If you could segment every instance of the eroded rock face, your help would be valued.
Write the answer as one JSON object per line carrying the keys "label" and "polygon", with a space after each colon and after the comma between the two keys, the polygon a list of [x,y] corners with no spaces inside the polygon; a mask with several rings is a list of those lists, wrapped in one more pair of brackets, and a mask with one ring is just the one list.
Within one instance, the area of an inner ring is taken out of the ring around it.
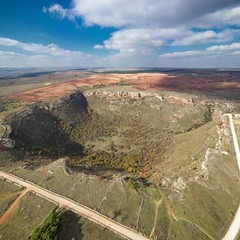
{"label": "eroded rock face", "polygon": [[9,148],[14,148],[15,144],[15,141],[9,138],[3,138],[2,140],[1,138],[0,144],[2,147]]}
{"label": "eroded rock face", "polygon": [[181,97],[171,96],[162,96],[156,93],[147,92],[137,91],[136,92],[132,91],[133,92],[125,91],[104,91],[98,90],[92,91],[91,90],[84,92],[85,97],[86,96],[104,96],[118,98],[122,98],[139,99],[147,97],[150,97],[155,98],[161,101],[165,101],[170,103],[185,104],[193,104],[193,100],[191,99],[186,99]]}
{"label": "eroded rock face", "polygon": [[15,141],[13,140],[9,137],[12,132],[12,128],[8,125],[2,125],[0,126],[3,130],[3,133],[1,137],[0,135],[0,145],[1,147],[10,148],[14,148],[15,144]]}
{"label": "eroded rock face", "polygon": [[87,96],[92,96],[96,95],[101,96],[105,96],[119,98],[127,98],[138,99],[147,96],[154,96],[154,93],[135,92],[123,91],[104,91],[97,90],[93,91],[87,91],[83,93]]}

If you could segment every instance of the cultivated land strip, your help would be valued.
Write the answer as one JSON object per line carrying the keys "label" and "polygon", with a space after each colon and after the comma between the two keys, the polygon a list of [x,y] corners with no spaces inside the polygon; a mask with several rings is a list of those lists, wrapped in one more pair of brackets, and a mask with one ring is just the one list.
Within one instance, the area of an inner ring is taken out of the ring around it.
{"label": "cultivated land strip", "polygon": [[[237,211],[237,212],[227,232],[223,238],[222,240],[233,240],[237,237],[238,233],[240,230],[240,204]],[[239,172],[240,170],[240,151],[238,142],[233,121],[232,114],[226,114],[227,117],[228,115],[231,131],[233,138],[234,145],[237,159],[238,166]]]}
{"label": "cultivated land strip", "polygon": [[35,192],[37,194],[53,202],[58,204],[62,207],[66,208],[76,213],[85,217],[90,220],[107,228],[111,230],[128,239],[137,240],[149,240],[145,237],[140,233],[139,233],[134,230],[115,221],[85,206],[65,197],[43,188],[35,184],[8,173],[0,172],[0,177],[4,178],[20,185],[24,187],[29,191]]}
{"label": "cultivated land strip", "polygon": [[0,218],[0,225],[1,225],[8,221],[8,220],[15,212],[22,197],[26,194],[28,190],[25,190],[21,192],[21,193],[10,206],[7,210]]}

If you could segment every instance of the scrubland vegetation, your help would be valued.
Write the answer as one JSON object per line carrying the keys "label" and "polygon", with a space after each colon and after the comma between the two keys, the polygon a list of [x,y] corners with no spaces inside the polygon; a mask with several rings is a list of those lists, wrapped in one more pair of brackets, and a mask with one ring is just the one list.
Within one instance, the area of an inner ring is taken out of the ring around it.
{"label": "scrubland vegetation", "polygon": [[[214,102],[204,97],[196,97],[193,102],[188,94],[168,93],[163,100],[152,97],[146,97],[138,99],[112,97],[108,96],[88,96],[79,108],[74,99],[65,99],[58,101],[43,102],[27,113],[28,118],[23,115],[12,115],[7,119],[9,124],[13,126],[13,132],[12,137],[17,141],[16,150],[23,154],[23,162],[12,163],[15,167],[9,167],[5,163],[1,165],[1,169],[10,171],[15,174],[94,209],[154,239],[220,239],[224,234],[232,219],[239,202],[239,179],[232,142],[228,127],[222,118],[222,111],[226,109],[225,104],[217,108]],[[32,199],[37,197],[29,193],[22,201],[28,201],[34,214],[40,214],[38,221],[27,222],[32,219],[31,213],[25,220],[29,227],[21,236],[37,239],[74,239],[122,239],[115,234],[69,212],[60,212],[52,211],[54,206],[48,202],[41,214],[34,207]],[[22,219],[22,212],[18,211],[16,215],[9,224],[14,224]],[[3,228],[5,234],[9,234],[9,239],[13,239],[6,224]],[[111,91],[117,91],[119,87],[110,87]],[[67,226],[72,230],[71,234],[67,234]],[[35,232],[29,231],[35,227]]]}

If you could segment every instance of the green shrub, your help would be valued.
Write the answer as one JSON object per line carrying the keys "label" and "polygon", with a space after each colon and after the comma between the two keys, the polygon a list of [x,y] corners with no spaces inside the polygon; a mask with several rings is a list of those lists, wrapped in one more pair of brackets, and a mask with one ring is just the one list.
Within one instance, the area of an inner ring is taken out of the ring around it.
{"label": "green shrub", "polygon": [[57,233],[58,227],[60,223],[62,218],[62,214],[61,212],[57,212],[56,210],[57,209],[53,210],[47,218],[43,223],[43,224],[35,229],[32,234],[29,238],[29,240],[57,240]]}

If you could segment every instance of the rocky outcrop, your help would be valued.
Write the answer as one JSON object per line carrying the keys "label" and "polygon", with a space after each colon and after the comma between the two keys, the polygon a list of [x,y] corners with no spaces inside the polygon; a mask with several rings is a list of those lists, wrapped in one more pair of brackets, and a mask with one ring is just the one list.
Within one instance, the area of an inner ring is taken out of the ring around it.
{"label": "rocky outcrop", "polygon": [[2,138],[0,141],[0,146],[7,148],[14,148],[15,144],[15,141],[9,138]]}
{"label": "rocky outcrop", "polygon": [[193,104],[193,99],[188,99],[180,97],[172,96],[162,96],[156,93],[149,92],[131,91],[109,91],[93,90],[95,91],[90,90],[89,91],[85,91],[84,94],[86,96],[105,96],[113,98],[122,98],[139,99],[149,97],[155,98],[161,101],[164,101],[172,103],[185,104]]}
{"label": "rocky outcrop", "polygon": [[10,148],[14,148],[15,144],[15,141],[13,140],[9,137],[12,132],[12,128],[8,125],[2,125],[0,126],[3,130],[2,136],[0,136],[0,145],[1,147]]}
{"label": "rocky outcrop", "polygon": [[101,96],[105,96],[119,98],[128,98],[137,99],[149,96],[150,97],[159,97],[162,101],[162,97],[155,93],[142,92],[134,91],[131,92],[127,91],[104,91],[97,90],[93,91],[85,91],[84,94],[86,96],[96,96],[94,95]]}

